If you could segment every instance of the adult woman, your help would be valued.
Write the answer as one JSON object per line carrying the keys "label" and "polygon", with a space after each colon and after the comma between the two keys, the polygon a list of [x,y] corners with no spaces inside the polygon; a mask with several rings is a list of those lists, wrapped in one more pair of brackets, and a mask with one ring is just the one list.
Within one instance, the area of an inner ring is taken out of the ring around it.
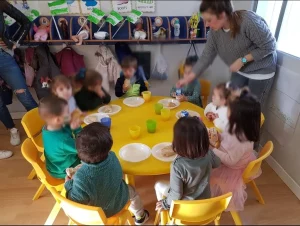
{"label": "adult woman", "polygon": [[[252,93],[256,95],[262,105],[264,105],[265,97],[271,87],[276,68],[277,55],[276,52],[276,42],[267,25],[263,18],[251,11],[242,10],[240,11],[233,11],[231,0],[203,0],[200,6],[200,11],[205,22],[211,29],[208,36],[205,48],[200,59],[193,69],[194,73],[192,76],[200,76],[213,61],[218,54],[229,67],[232,74],[231,81],[240,87],[247,86],[251,89]],[[182,86],[188,82],[183,79],[178,82],[177,86]]]}
{"label": "adult woman", "polygon": [[[0,33],[2,41],[0,43],[0,76],[11,88],[16,95],[19,100],[28,111],[38,106],[35,101],[32,97],[28,89],[24,78],[19,67],[12,56],[12,50],[16,48],[16,44],[27,35],[30,27],[30,21],[18,10],[11,5],[11,4],[4,0],[5,1],[0,1]],[[0,94],[0,120],[10,131],[11,135],[11,139],[10,141],[12,145],[20,145],[20,138],[19,133],[15,126],[11,116]],[[21,26],[19,32],[20,36],[16,43],[10,40],[10,37],[7,37],[5,33],[5,26],[3,13],[5,13],[16,20]],[[7,151],[0,151],[0,159],[7,158],[11,156],[13,152]]]}

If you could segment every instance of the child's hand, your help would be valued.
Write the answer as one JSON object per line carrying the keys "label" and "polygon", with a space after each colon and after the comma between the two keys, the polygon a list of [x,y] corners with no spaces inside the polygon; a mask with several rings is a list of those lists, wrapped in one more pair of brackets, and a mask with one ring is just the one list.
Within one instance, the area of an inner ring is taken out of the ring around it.
{"label": "child's hand", "polygon": [[218,114],[216,113],[217,114],[213,113],[212,114],[212,121],[213,121],[218,118],[219,118]]}
{"label": "child's hand", "polygon": [[94,91],[99,97],[103,98],[105,95],[105,94],[101,86],[96,86]]}
{"label": "child's hand", "polygon": [[82,123],[82,120],[79,118],[73,118],[70,123],[70,127],[73,131],[74,130],[80,127]]}
{"label": "child's hand", "polygon": [[67,175],[66,174],[65,181],[66,182],[72,179],[73,178],[71,178]]}
{"label": "child's hand", "polygon": [[124,83],[123,86],[123,92],[127,92],[131,87],[131,86]]}
{"label": "child's hand", "polygon": [[156,204],[156,206],[155,210],[158,211],[162,209],[163,208],[162,203],[162,201],[158,201]]}
{"label": "child's hand", "polygon": [[179,95],[181,96],[177,96],[177,100],[181,102],[183,102],[187,101],[187,97],[184,95]]}
{"label": "child's hand", "polygon": [[210,112],[209,111],[206,115],[206,116],[208,119],[208,120],[212,121],[213,119],[212,118],[214,113]]}
{"label": "child's hand", "polygon": [[175,98],[176,97],[176,93],[174,92],[172,92],[171,95],[171,97]]}

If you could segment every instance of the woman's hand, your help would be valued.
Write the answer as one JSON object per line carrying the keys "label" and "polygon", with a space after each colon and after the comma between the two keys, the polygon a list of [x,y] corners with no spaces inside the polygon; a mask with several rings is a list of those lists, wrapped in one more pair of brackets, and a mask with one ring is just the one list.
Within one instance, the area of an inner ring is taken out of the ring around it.
{"label": "woman's hand", "polygon": [[67,175],[66,174],[65,181],[66,182],[72,179],[73,178],[71,178]]}
{"label": "woman's hand", "polygon": [[158,211],[162,209],[163,208],[162,203],[162,199],[160,202],[159,200],[156,204],[156,206],[155,210]]}
{"label": "woman's hand", "polygon": [[238,72],[244,65],[241,58],[237,59],[230,67],[230,71],[233,72]]}

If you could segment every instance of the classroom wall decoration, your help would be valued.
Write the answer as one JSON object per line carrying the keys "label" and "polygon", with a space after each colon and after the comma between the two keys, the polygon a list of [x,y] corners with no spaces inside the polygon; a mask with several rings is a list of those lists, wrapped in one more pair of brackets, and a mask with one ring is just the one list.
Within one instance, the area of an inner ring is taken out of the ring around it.
{"label": "classroom wall decoration", "polygon": [[136,3],[136,9],[143,12],[155,12],[155,0],[137,0]]}
{"label": "classroom wall decoration", "polygon": [[132,7],[131,6],[131,0],[112,0],[112,6],[114,11],[121,13],[126,12],[130,12]]}
{"label": "classroom wall decoration", "polygon": [[81,12],[80,13],[79,1],[77,0],[67,0],[68,7],[69,9],[69,13],[72,14],[80,14]]}
{"label": "classroom wall decoration", "polygon": [[82,12],[80,13],[85,14],[90,14],[92,12],[93,8],[101,9],[100,8],[100,1],[98,0],[80,0],[80,5]]}

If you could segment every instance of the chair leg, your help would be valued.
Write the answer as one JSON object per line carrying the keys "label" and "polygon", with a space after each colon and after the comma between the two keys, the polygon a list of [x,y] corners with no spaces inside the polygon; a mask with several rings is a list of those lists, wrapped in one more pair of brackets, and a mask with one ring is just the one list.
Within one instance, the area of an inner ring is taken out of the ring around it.
{"label": "chair leg", "polygon": [[168,211],[162,211],[161,214],[161,225],[167,225],[167,224],[169,220]]}
{"label": "chair leg", "polygon": [[220,223],[219,219],[215,219],[214,221],[215,225],[220,225]]}
{"label": "chair leg", "polygon": [[260,204],[265,204],[265,202],[256,184],[254,180],[253,180],[249,182],[255,194],[257,199]]}
{"label": "chair leg", "polygon": [[130,186],[135,187],[135,179],[133,175],[124,174],[126,175],[124,175],[125,179],[125,181],[128,185],[132,185]]}
{"label": "chair leg", "polygon": [[45,161],[45,157],[44,153],[43,153],[40,158],[44,163]]}
{"label": "chair leg", "polygon": [[135,223],[132,216],[130,212],[128,210],[127,217],[127,224],[130,225],[135,225]]}
{"label": "chair leg", "polygon": [[[61,208],[59,203],[57,202],[56,202],[49,215],[44,225],[53,225],[54,222]],[[70,221],[69,222],[70,224]]]}
{"label": "chair leg", "polygon": [[45,189],[45,185],[43,184],[41,184],[34,196],[33,199],[34,201],[38,199],[44,190]]}
{"label": "chair leg", "polygon": [[159,225],[160,219],[161,210],[158,210],[155,217],[154,224],[155,226]]}
{"label": "chair leg", "polygon": [[34,169],[33,168],[27,178],[28,180],[32,180],[36,175],[36,173]]}
{"label": "chair leg", "polygon": [[238,213],[239,212],[232,211],[230,212],[235,223],[235,225],[242,225],[242,222],[240,217]]}

